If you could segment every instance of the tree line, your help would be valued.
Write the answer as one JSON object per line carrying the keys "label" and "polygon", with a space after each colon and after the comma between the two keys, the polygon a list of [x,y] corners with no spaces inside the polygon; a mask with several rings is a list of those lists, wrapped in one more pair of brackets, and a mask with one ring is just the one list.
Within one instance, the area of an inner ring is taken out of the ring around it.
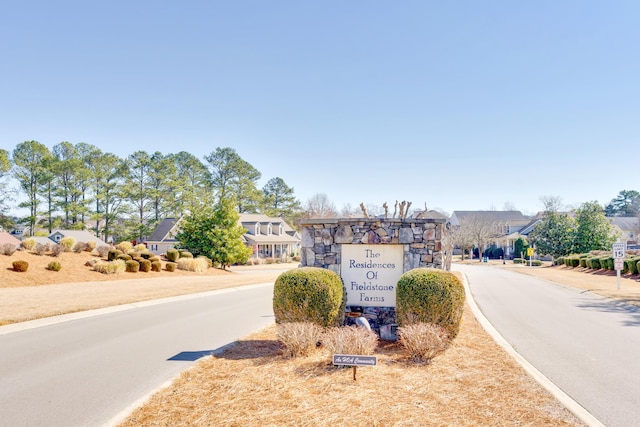
{"label": "tree line", "polygon": [[[260,190],[257,183],[263,175],[232,148],[219,146],[202,160],[187,152],[169,153],[137,151],[123,158],[86,143],[74,144],[64,141],[50,148],[37,141],[26,141],[17,145],[12,152],[0,149],[0,225],[7,229],[14,227],[13,219],[7,213],[12,207],[26,208],[28,215],[18,220],[28,228],[28,235],[33,235],[38,228],[50,231],[54,229],[93,229],[94,233],[105,240],[141,240],[148,235],[163,218],[178,218],[188,212],[197,212],[205,207],[215,206],[227,201],[239,213],[262,213],[292,221],[302,213],[301,205],[291,188],[279,177],[270,178]],[[17,198],[25,200],[15,206]],[[17,185],[15,189],[10,187],[11,181]]]}

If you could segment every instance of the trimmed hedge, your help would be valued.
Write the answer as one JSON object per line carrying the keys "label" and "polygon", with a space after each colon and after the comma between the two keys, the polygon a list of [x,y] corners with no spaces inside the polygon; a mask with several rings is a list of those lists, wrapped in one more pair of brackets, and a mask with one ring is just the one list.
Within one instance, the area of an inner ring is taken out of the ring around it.
{"label": "trimmed hedge", "polygon": [[169,272],[173,272],[175,271],[177,267],[177,263],[173,262],[167,262],[165,265],[165,270]]}
{"label": "trimmed hedge", "polygon": [[449,272],[431,268],[417,268],[404,273],[397,283],[396,296],[396,316],[399,327],[417,323],[432,323],[441,326],[446,329],[450,337],[454,338],[458,333],[462,317],[465,299],[465,290],[459,279],[453,274]]}
{"label": "trimmed hedge", "polygon": [[273,299],[273,309],[277,323],[294,322],[310,322],[325,327],[343,325],[346,302],[346,293],[341,277],[336,273],[327,269],[315,267],[303,267],[282,273],[275,281]]}
{"label": "trimmed hedge", "polygon": [[180,253],[178,250],[174,249],[169,249],[168,251],[167,249],[166,255],[165,255],[168,260],[172,262],[176,262],[179,258],[180,257]]}
{"label": "trimmed hedge", "polygon": [[126,272],[134,273],[138,272],[140,268],[140,264],[138,261],[132,260],[127,260],[129,261],[125,261],[126,268]]}
{"label": "trimmed hedge", "polygon": [[53,261],[48,264],[47,269],[48,270],[52,271],[56,271],[56,272],[61,270],[61,265],[59,262]]}
{"label": "trimmed hedge", "polygon": [[145,272],[151,272],[152,262],[147,259],[141,259],[139,262],[140,267],[140,271]]}

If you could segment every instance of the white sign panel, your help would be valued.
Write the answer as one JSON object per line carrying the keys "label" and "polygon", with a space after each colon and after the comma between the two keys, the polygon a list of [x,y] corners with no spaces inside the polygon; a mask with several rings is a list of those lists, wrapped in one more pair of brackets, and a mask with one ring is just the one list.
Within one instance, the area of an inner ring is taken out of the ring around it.
{"label": "white sign panel", "polygon": [[612,248],[613,258],[616,259],[620,259],[625,257],[626,248],[626,244],[624,243],[613,243]]}
{"label": "white sign panel", "polygon": [[624,270],[624,260],[621,258],[615,258],[614,261],[614,270],[615,270],[619,271]]}
{"label": "white sign panel", "polygon": [[396,285],[403,272],[404,249],[402,245],[343,245],[341,256],[341,276],[345,284],[347,296],[347,306],[395,307],[396,301]]}

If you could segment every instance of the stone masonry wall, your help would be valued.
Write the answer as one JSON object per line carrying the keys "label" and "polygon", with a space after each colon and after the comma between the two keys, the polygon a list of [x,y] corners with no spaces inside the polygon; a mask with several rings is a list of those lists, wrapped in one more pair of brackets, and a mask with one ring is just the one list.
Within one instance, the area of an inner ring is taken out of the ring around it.
{"label": "stone masonry wall", "polygon": [[[446,219],[434,214],[432,218],[381,219],[377,218],[336,218],[308,219],[300,221],[301,231],[301,267],[309,266],[325,268],[341,274],[341,255],[343,245],[351,245],[366,244],[370,245],[385,244],[403,245],[403,272],[422,267],[442,268],[441,234]],[[346,314],[347,324],[353,324],[356,318],[362,316],[366,318],[374,330],[378,331],[383,339],[395,339],[395,329],[389,335],[389,329],[395,326],[395,307],[363,307],[349,306]]]}

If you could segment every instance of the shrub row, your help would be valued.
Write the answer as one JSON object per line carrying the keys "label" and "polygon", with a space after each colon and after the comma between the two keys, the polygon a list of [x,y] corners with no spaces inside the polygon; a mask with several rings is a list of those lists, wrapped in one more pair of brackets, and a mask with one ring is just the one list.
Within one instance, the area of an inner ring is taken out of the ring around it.
{"label": "shrub row", "polygon": [[[578,254],[557,258],[554,262],[555,265],[563,265],[574,268],[579,267],[596,270],[615,270],[615,262],[613,257],[607,251],[604,255],[601,251],[593,253]],[[625,274],[640,274],[640,255],[632,255],[624,259],[624,267],[622,272]]]}

